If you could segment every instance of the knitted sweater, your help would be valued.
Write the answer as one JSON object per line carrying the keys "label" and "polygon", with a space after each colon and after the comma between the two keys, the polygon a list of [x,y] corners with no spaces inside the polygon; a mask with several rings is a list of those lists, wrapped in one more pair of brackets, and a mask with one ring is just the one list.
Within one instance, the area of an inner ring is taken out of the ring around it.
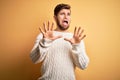
{"label": "knitted sweater", "polygon": [[34,46],[30,54],[30,56],[34,64],[42,62],[42,65],[41,70],[42,76],[37,80],[75,80],[75,77],[74,70],[76,66],[80,68],[80,69],[84,69],[88,66],[89,60],[89,59],[86,53],[84,43],[82,39],[81,42],[79,44],[75,44],[73,45],[67,41],[64,40],[64,38],[72,38],[73,36],[73,34],[72,33],[62,32],[54,31],[54,33],[53,33],[55,36],[60,35],[62,35],[62,38],[59,38],[53,41],[48,39],[43,39],[43,38],[42,34],[39,34],[37,38]]}

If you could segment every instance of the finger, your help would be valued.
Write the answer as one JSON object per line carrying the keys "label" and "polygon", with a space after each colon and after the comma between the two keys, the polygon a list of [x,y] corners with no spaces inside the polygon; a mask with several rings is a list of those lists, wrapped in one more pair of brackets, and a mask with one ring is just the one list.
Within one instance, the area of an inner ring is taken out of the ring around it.
{"label": "finger", "polygon": [[53,31],[53,29],[54,23],[52,21],[52,25],[50,30]]}
{"label": "finger", "polygon": [[47,31],[46,25],[45,21],[43,24],[45,32]]}
{"label": "finger", "polygon": [[74,32],[74,37],[76,34],[76,28],[78,27],[75,27]]}
{"label": "finger", "polygon": [[71,40],[67,38],[64,38],[64,40],[71,42]]}
{"label": "finger", "polygon": [[79,38],[81,36],[84,31],[84,30],[83,28],[81,32],[79,32],[78,36],[79,34]]}
{"label": "finger", "polygon": [[50,30],[50,22],[48,20],[48,30]]}
{"label": "finger", "polygon": [[85,35],[83,35],[80,39],[82,40],[83,39],[87,36]]}
{"label": "finger", "polygon": [[76,27],[76,30],[75,35],[78,35],[78,30],[80,29]]}
{"label": "finger", "polygon": [[79,27],[77,33],[77,35],[79,35],[81,27]]}
{"label": "finger", "polygon": [[44,34],[43,30],[39,27],[40,32],[43,34]]}

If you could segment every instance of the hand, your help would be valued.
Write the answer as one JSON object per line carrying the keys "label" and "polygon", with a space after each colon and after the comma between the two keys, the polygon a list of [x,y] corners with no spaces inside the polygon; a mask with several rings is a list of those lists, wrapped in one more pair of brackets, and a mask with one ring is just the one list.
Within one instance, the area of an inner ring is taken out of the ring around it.
{"label": "hand", "polygon": [[65,39],[65,40],[70,42],[72,44],[76,44],[80,43],[82,39],[83,39],[87,36],[86,35],[82,35],[84,31],[82,28],[82,31],[80,26],[78,29],[75,27],[74,32],[73,38],[70,39],[66,38]]}
{"label": "hand", "polygon": [[[48,27],[45,22],[44,24],[43,22],[44,30],[42,30],[39,26],[39,29],[43,35],[43,38],[47,38],[48,39],[53,40],[63,37],[61,36],[54,36],[53,33],[53,27],[54,23],[53,22],[51,26],[50,27],[50,22],[48,20]],[[46,26],[47,26],[47,27],[46,28]]]}

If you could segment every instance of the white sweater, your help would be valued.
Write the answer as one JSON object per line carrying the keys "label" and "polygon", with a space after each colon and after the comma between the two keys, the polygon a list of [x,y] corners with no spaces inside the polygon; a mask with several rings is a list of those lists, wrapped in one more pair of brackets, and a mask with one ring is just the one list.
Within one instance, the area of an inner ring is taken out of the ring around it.
{"label": "white sweater", "polygon": [[34,46],[30,54],[30,56],[32,60],[35,64],[38,63],[43,62],[42,65],[41,70],[42,76],[37,80],[75,80],[75,76],[74,72],[75,66],[79,67],[80,69],[84,69],[88,66],[89,60],[89,59],[86,53],[83,40],[78,44],[71,45],[71,43],[68,43],[70,42],[64,40],[64,38],[72,38],[74,34],[65,32],[60,32],[54,31],[54,35],[62,35],[62,38],[57,39],[53,41],[47,39],[43,39],[42,36],[42,34],[39,34],[36,41]]}

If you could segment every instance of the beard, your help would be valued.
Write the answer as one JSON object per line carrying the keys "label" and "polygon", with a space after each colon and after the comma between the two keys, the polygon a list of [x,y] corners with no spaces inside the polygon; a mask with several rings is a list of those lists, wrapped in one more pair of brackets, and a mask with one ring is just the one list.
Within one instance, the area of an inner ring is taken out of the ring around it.
{"label": "beard", "polygon": [[60,24],[58,20],[58,18],[56,21],[57,25],[59,28],[59,29],[63,30],[67,30],[69,28],[69,24],[67,27],[65,27],[61,25]]}

